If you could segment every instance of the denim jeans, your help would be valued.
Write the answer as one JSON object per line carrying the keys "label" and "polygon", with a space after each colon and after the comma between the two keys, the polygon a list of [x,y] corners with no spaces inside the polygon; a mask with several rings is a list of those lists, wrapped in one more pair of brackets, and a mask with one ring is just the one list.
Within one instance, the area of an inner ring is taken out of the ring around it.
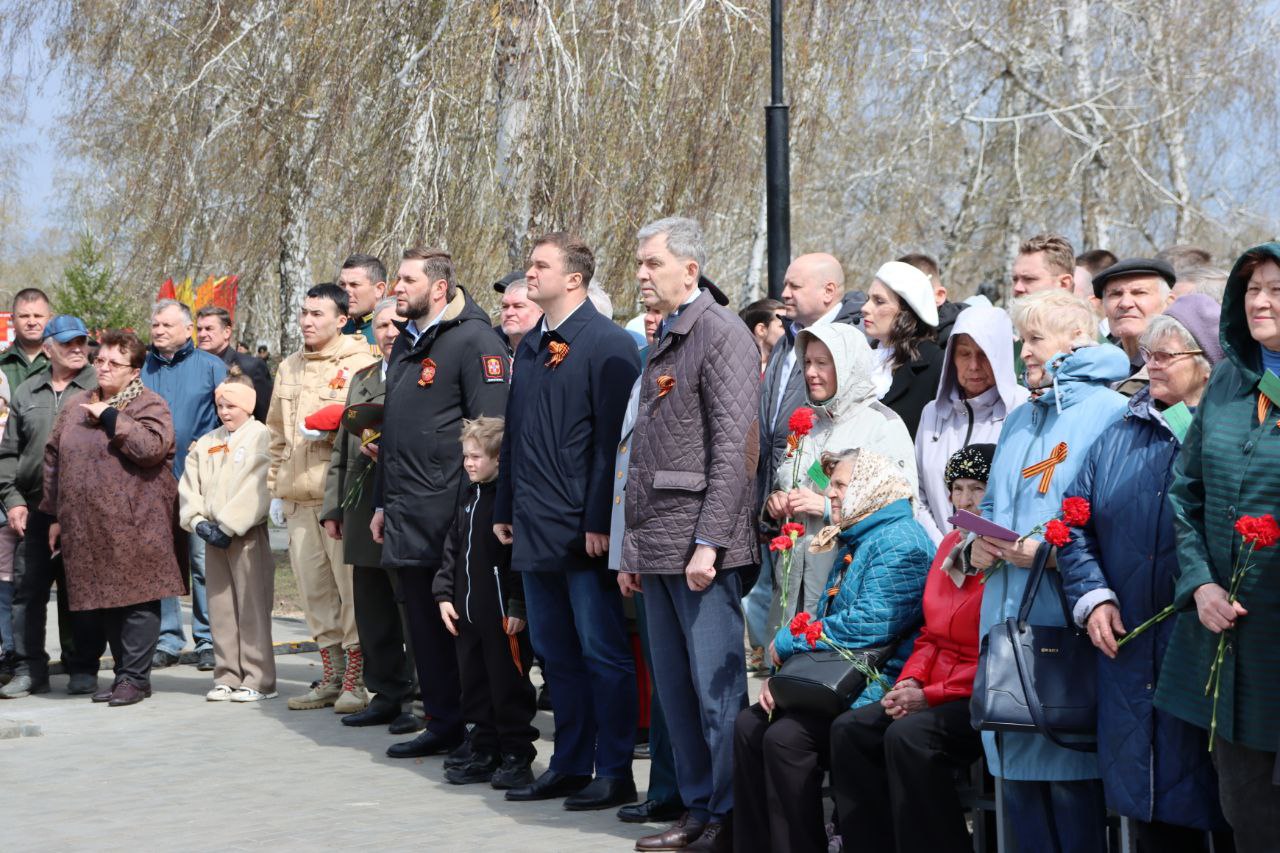
{"label": "denim jeans", "polygon": [[544,673],[552,695],[556,745],[550,763],[551,770],[568,775],[595,775],[602,778],[630,779],[638,710],[637,685],[634,662],[615,573],[602,569],[522,572],[532,644],[546,662]]}
{"label": "denim jeans", "polygon": [[[207,596],[204,577],[205,557],[205,542],[196,535],[188,536],[190,561],[192,612],[192,631],[196,651],[212,648],[212,637],[208,615]],[[177,656],[186,644],[180,599],[176,597],[161,599],[161,628],[157,649]]]}
{"label": "denim jeans", "polygon": [[760,551],[761,567],[759,576],[754,586],[743,599],[743,613],[750,645],[754,648],[767,648],[774,637],[767,635],[768,619],[774,588],[772,553],[762,546]]}
{"label": "denim jeans", "polygon": [[1106,850],[1106,810],[1101,780],[1044,782],[1005,780],[1003,784],[1004,799],[1019,850],[1041,853],[1093,853]]}
{"label": "denim jeans", "polygon": [[694,819],[720,821],[733,809],[733,741],[735,721],[747,704],[740,575],[735,571],[721,571],[710,586],[699,593],[690,589],[684,574],[644,574],[645,613],[649,633],[654,678],[671,740],[680,797]]}

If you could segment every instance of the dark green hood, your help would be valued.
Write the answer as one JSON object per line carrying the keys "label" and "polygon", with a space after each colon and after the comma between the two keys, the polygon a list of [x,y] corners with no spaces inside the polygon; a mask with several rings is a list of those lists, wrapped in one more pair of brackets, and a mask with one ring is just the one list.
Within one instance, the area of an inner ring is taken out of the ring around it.
{"label": "dark green hood", "polygon": [[1244,296],[1249,277],[1242,270],[1247,261],[1259,255],[1268,256],[1280,265],[1280,242],[1268,242],[1250,249],[1240,256],[1233,267],[1225,288],[1220,323],[1220,341],[1226,356],[1241,372],[1248,382],[1255,383],[1261,379],[1261,366],[1260,347],[1250,334],[1244,307]]}

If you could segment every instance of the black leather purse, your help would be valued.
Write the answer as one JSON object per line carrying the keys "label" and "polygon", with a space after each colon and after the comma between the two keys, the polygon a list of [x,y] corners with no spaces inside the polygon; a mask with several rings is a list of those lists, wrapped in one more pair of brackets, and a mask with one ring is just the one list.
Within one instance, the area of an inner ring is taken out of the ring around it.
{"label": "black leather purse", "polygon": [[[839,652],[827,648],[793,653],[767,682],[776,708],[782,712],[799,711],[825,716],[833,719],[849,708],[866,686],[866,679],[862,672]],[[916,624],[883,645],[849,651],[868,666],[878,671],[890,660],[901,642],[916,631]],[[829,613],[831,598],[826,598],[821,619]],[[837,584],[842,584],[848,570],[847,565],[842,571]]]}
{"label": "black leather purse", "polygon": [[981,641],[980,656],[971,703],[971,725],[981,731],[1038,732],[1060,747],[1080,751],[1096,751],[1096,742],[1065,741],[1062,735],[1096,735],[1096,652],[1086,633],[1076,627],[1056,571],[1048,580],[1054,587],[1062,607],[1066,627],[1029,625],[1030,613],[1038,588],[1048,573],[1047,563],[1051,548],[1046,542],[1038,549],[1016,618],[1012,617],[993,627]]}

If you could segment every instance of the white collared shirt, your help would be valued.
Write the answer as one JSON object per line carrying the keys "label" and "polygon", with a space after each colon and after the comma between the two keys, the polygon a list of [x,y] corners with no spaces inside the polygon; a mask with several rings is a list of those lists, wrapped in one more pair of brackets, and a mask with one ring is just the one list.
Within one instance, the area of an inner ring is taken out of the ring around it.
{"label": "white collared shirt", "polygon": [[576,311],[580,309],[583,304],[588,300],[585,299],[576,306],[558,322],[554,328],[549,328],[548,319],[544,312],[539,329],[539,341],[543,335],[549,331],[554,331],[562,326]]}

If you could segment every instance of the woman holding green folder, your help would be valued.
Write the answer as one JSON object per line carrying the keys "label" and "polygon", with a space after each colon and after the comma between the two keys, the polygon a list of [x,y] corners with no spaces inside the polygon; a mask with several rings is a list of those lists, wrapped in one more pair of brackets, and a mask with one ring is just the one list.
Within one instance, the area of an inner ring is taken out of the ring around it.
{"label": "woman holding green folder", "polygon": [[1181,298],[1162,315],[1154,317],[1138,343],[1152,381],[1129,400],[1127,415],[1098,436],[1066,494],[1086,498],[1093,508],[1088,522],[1058,554],[1058,566],[1075,621],[1086,630],[1102,654],[1097,671],[1099,766],[1108,807],[1132,819],[1140,850],[1199,851],[1205,848],[1205,831],[1225,828],[1217,802],[1217,781],[1209,758],[1205,731],[1153,707],[1154,687],[1174,627],[1171,619],[1154,626],[1117,648],[1121,637],[1172,603],[1178,566],[1172,513],[1167,502],[1173,465],[1213,367],[1223,356],[1217,341],[1219,306],[1209,297],[1197,294]]}

